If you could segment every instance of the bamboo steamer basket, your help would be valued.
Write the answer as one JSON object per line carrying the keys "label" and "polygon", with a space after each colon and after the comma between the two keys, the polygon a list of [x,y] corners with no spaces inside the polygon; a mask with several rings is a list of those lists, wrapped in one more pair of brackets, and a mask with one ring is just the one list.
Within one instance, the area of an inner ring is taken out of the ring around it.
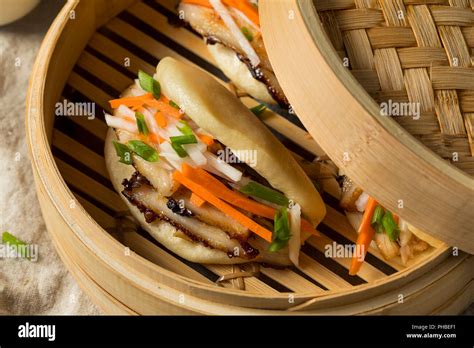
{"label": "bamboo steamer basket", "polygon": [[[449,244],[474,254],[474,178],[473,118],[474,114],[474,16],[472,0],[312,0],[263,1],[260,8],[263,36],[275,73],[294,109],[305,126],[335,163],[356,182],[380,202],[416,225]],[[418,116],[388,117],[381,115],[381,103],[409,103],[421,108]],[[288,56],[288,52],[305,52],[300,54]]]}
{"label": "bamboo steamer basket", "polygon": [[[427,237],[432,246],[404,267],[398,259],[385,261],[376,249],[371,248],[358,276],[348,276],[349,259],[341,257],[331,259],[324,257],[325,246],[332,243],[351,244],[357,237],[338,205],[338,188],[334,180],[325,180],[323,187],[329,215],[319,227],[322,238],[311,238],[303,248],[300,267],[281,270],[263,267],[259,270],[251,265],[240,268],[229,266],[192,264],[172,254],[134,226],[123,213],[126,208],[108,180],[102,150],[107,128],[99,111],[95,118],[54,116],[56,103],[65,101],[96,103],[97,111],[108,110],[107,101],[115,97],[130,84],[139,69],[152,73],[159,59],[168,56],[200,66],[222,79],[201,39],[187,29],[170,25],[168,19],[176,17],[174,0],[117,1],[89,1],[69,0],[52,25],[42,45],[33,69],[27,101],[27,137],[37,192],[48,230],[60,256],[77,281],[97,305],[110,314],[415,314],[452,314],[460,312],[473,301],[473,258],[465,252],[455,252],[443,242]],[[268,111],[263,118],[265,125],[280,134],[282,140],[298,158],[312,159],[324,157],[324,152],[305,130],[277,113]],[[256,102],[236,91],[243,102],[252,107]],[[216,280],[220,277],[228,279],[217,284]]]}

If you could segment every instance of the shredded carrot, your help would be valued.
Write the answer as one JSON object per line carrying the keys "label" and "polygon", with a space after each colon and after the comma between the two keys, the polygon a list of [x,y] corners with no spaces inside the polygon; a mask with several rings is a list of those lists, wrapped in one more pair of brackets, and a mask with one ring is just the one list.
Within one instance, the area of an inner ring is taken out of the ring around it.
{"label": "shredded carrot", "polygon": [[149,133],[148,136],[148,138],[152,143],[159,144],[162,142],[162,139],[157,135],[153,133]]}
{"label": "shredded carrot", "polygon": [[167,122],[166,118],[161,111],[159,111],[155,113],[154,117],[157,123],[161,128],[165,128],[167,126]]}
{"label": "shredded carrot", "polygon": [[147,106],[153,107],[177,119],[182,119],[182,113],[178,110],[170,105],[169,106],[169,101],[165,96],[161,95],[160,99],[156,100],[151,93],[147,93],[141,96],[131,97],[127,97],[111,100],[109,102],[112,108],[118,108],[121,104],[131,108],[135,111],[146,105]]}
{"label": "shredded carrot", "polygon": [[[232,7],[240,11],[247,16],[247,18],[253,22],[257,27],[260,27],[259,17],[257,8],[251,4],[248,0],[223,0],[223,3],[227,6]],[[208,0],[182,0],[182,2],[190,4],[197,5],[209,8],[213,8]]]}
{"label": "shredded carrot", "polygon": [[321,236],[320,234],[313,226],[309,221],[305,219],[301,219],[301,231],[309,233],[315,236],[319,237]]}
{"label": "shredded carrot", "polygon": [[153,107],[168,115],[177,119],[181,119],[182,117],[182,113],[177,109],[168,104],[170,103],[165,100],[163,95],[159,100],[153,99],[149,99],[145,100],[145,104],[149,106]]}
{"label": "shredded carrot", "polygon": [[194,193],[191,194],[190,202],[197,207],[201,207],[205,202],[205,200],[204,200],[196,194]]}
{"label": "shredded carrot", "polygon": [[377,205],[377,201],[370,196],[359,228],[359,234],[356,243],[356,251],[359,251],[354,253],[349,271],[349,275],[356,275],[360,269],[361,265],[362,265],[369,248],[371,242],[374,236],[375,232],[371,225],[371,222],[373,214]]}
{"label": "shredded carrot", "polygon": [[197,5],[205,7],[212,8],[212,6],[208,0],[182,0],[182,3],[192,4],[193,5]]}
{"label": "shredded carrot", "polygon": [[214,139],[210,136],[203,134],[198,134],[198,138],[204,143],[209,146],[213,145],[214,143]]}
{"label": "shredded carrot", "polygon": [[258,27],[260,27],[259,16],[257,8],[253,5],[247,0],[223,0],[223,1],[226,5],[234,8],[242,12],[251,21]]}
{"label": "shredded carrot", "polygon": [[109,101],[111,108],[117,108],[121,105],[124,105],[129,107],[138,108],[142,106],[146,103],[145,102],[149,100],[153,100],[153,97],[151,93],[146,93],[146,94],[139,96],[131,97],[127,97],[111,100]]}
{"label": "shredded carrot", "polygon": [[[239,207],[256,215],[270,219],[274,218],[276,212],[275,208],[268,206],[250,199],[239,192],[234,191],[226,187],[223,183],[201,168],[194,168],[185,163],[182,168],[183,172],[183,175],[193,180],[202,186],[206,187],[213,195],[235,206]],[[301,230],[317,236],[321,236],[314,228],[309,221],[302,219],[301,224]]]}
{"label": "shredded carrot", "polygon": [[185,163],[182,165],[182,171],[183,175],[193,180],[206,188],[215,196],[231,204],[242,208],[257,215],[273,219],[275,213],[275,209],[255,201],[249,199],[241,193],[232,190],[226,187],[223,183],[201,168],[194,168]]}
{"label": "shredded carrot", "polygon": [[253,232],[269,242],[272,242],[272,232],[268,230],[223,201],[210,192],[206,188],[192,180],[179,171],[175,171],[173,174],[173,178],[187,188],[198,195],[205,200],[230,217],[234,219]]}
{"label": "shredded carrot", "polygon": [[399,225],[399,216],[393,213],[392,214],[393,218],[396,224]]}

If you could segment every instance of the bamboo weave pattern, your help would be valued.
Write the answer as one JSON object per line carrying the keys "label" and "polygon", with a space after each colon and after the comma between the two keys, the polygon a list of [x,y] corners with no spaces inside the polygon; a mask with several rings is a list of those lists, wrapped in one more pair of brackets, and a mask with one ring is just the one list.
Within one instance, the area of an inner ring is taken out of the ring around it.
{"label": "bamboo weave pattern", "polygon": [[333,45],[342,59],[347,57],[351,72],[372,97],[379,103],[413,103],[419,107],[419,117],[391,116],[404,128],[436,153],[470,175],[474,175],[474,14],[474,0],[313,0],[324,27]]}

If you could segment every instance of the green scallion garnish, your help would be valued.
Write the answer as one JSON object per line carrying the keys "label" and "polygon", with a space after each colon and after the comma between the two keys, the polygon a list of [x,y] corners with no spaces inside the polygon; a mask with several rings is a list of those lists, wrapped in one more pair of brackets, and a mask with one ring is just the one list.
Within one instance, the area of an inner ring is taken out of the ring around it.
{"label": "green scallion garnish", "polygon": [[246,38],[249,42],[253,41],[253,36],[249,29],[246,27],[242,27],[241,30],[243,34]]}
{"label": "green scallion garnish", "polygon": [[177,126],[178,130],[185,135],[193,135],[193,132],[190,126],[185,121],[181,121],[178,123],[182,126],[181,127]]}
{"label": "green scallion garnish", "polygon": [[239,191],[249,196],[256,197],[275,204],[282,206],[287,206],[289,203],[289,199],[281,193],[273,189],[272,189],[253,181],[251,181],[242,187],[241,187]]}
{"label": "green scallion garnish", "polygon": [[169,105],[179,110],[180,110],[180,109],[179,105],[174,102],[175,101],[170,100],[169,103]]}
{"label": "green scallion garnish", "polygon": [[113,144],[117,155],[120,159],[119,162],[129,165],[133,164],[132,157],[132,152],[127,145],[114,141],[113,140]]}
{"label": "green scallion garnish", "polygon": [[371,223],[372,228],[378,233],[386,233],[389,237],[391,241],[395,241],[398,239],[400,232],[399,228],[393,217],[392,213],[389,211],[384,209],[381,205],[377,205],[372,216]]}
{"label": "green scallion garnish", "polygon": [[287,208],[285,207],[280,208],[275,214],[274,219],[274,223],[273,240],[269,248],[269,252],[275,252],[283,248],[287,245],[290,238],[291,237],[288,216]]}
{"label": "green scallion garnish", "polygon": [[372,226],[372,227],[376,224],[382,225],[382,218],[385,213],[385,211],[380,204],[375,207],[374,214],[373,216],[372,214],[372,219],[370,223]]}
{"label": "green scallion garnish", "polygon": [[156,162],[159,160],[159,156],[157,151],[153,148],[147,144],[142,141],[138,140],[130,140],[127,144],[131,151],[132,151],[136,154],[144,159],[149,162]]}
{"label": "green scallion garnish", "polygon": [[256,116],[260,116],[266,109],[267,108],[264,104],[260,104],[254,107],[250,108],[250,111],[256,115]]}
{"label": "green scallion garnish", "polygon": [[139,112],[136,112],[135,114],[137,126],[139,133],[144,134],[146,137],[149,133],[149,130],[146,123],[145,118],[143,114]]}
{"label": "green scallion garnish", "polygon": [[389,237],[391,241],[395,242],[398,238],[400,233],[400,229],[399,228],[393,217],[392,213],[390,211],[386,211],[382,219],[382,225],[385,231],[385,232]]}
{"label": "green scallion garnish", "polygon": [[158,81],[157,81],[151,76],[140,70],[139,69],[138,75],[139,83],[142,89],[150,93],[157,99],[159,99],[161,94],[161,87]]}
{"label": "green scallion garnish", "polygon": [[170,137],[171,145],[172,147],[181,158],[188,156],[188,154],[182,145],[192,144],[196,144],[197,140],[195,136],[191,134],[187,135],[179,136],[174,136]]}

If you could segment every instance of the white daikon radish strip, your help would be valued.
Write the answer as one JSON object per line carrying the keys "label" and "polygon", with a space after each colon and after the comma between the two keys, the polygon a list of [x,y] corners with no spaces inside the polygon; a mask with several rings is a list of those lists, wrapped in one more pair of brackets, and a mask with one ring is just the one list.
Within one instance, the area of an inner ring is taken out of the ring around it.
{"label": "white daikon radish strip", "polygon": [[232,12],[238,17],[248,24],[254,29],[259,32],[260,32],[260,28],[251,21],[244,13],[239,10],[235,8],[231,8]]}
{"label": "white daikon radish strip", "polygon": [[160,156],[177,160],[182,160],[172,147],[170,143],[165,141],[159,145],[160,152]]}
{"label": "white daikon radish strip", "polygon": [[183,162],[182,160],[176,153],[172,148],[170,144],[166,142],[164,142],[160,144],[159,148],[160,150],[159,155],[167,160],[170,164],[170,165],[176,169],[181,170],[181,169]]}
{"label": "white daikon radish strip", "polygon": [[298,204],[294,204],[289,210],[290,226],[290,232],[291,236],[288,243],[289,249],[289,257],[293,264],[297,266],[299,265],[299,256],[301,245],[301,208]]}
{"label": "white daikon radish strip", "polygon": [[203,152],[207,151],[207,145],[201,141],[200,142],[198,137],[195,137],[198,139],[198,143],[194,145],[199,149],[200,152],[205,153]]}
{"label": "white daikon radish strip", "polygon": [[108,114],[105,114],[105,119],[108,126],[114,128],[122,129],[128,131],[132,133],[138,133],[138,129],[136,123],[133,123],[128,121],[123,118],[117,117],[112,116]]}
{"label": "white daikon radish strip", "polygon": [[247,39],[241,31],[230,14],[227,9],[220,0],[209,0],[212,6],[218,14],[222,19],[230,31],[232,35],[236,38],[241,48],[245,53],[250,61],[253,67],[257,67],[260,63],[260,60],[257,54]]}
{"label": "white daikon radish strip", "polygon": [[159,127],[154,117],[153,118],[153,114],[145,108],[142,108],[141,111],[144,116],[148,127],[152,134],[159,134]]}
{"label": "white daikon radish strip", "polygon": [[167,142],[164,142],[159,145],[160,152],[160,156],[166,158],[176,169],[181,170],[182,166],[183,163],[187,163],[189,165],[193,167],[196,167],[196,165],[192,159],[188,156],[183,158],[181,158],[171,146],[171,144]]}
{"label": "white daikon radish strip", "polygon": [[180,125],[178,124],[180,123],[171,121],[165,129],[168,135],[168,137],[175,136],[182,136],[183,134],[177,127]]}
{"label": "white daikon radish strip", "polygon": [[240,181],[236,182],[229,183],[229,185],[237,190],[240,190],[240,188],[246,185],[250,182],[252,182],[253,181],[249,178],[244,176],[243,175]]}
{"label": "white daikon radish strip", "polygon": [[207,163],[207,159],[200,150],[198,146],[198,144],[187,144],[182,146],[184,149],[188,154],[196,165],[200,167],[205,165]]}
{"label": "white daikon radish strip", "polygon": [[210,166],[221,172],[233,181],[236,182],[241,180],[242,176],[243,173],[235,168],[228,164],[224,161],[220,159],[215,155],[209,152],[207,152],[203,154],[207,159]]}
{"label": "white daikon radish strip", "polygon": [[400,242],[400,244],[402,247],[406,246],[412,237],[412,232],[409,230],[408,225],[408,224],[405,219],[399,218],[399,222],[400,234],[399,238]]}
{"label": "white daikon radish strip", "polygon": [[363,192],[358,198],[355,202],[355,205],[358,211],[360,212],[364,212],[368,202],[369,196],[367,193]]}
{"label": "white daikon radish strip", "polygon": [[[200,128],[196,128],[196,133],[203,135],[206,135],[211,137],[214,138],[214,136],[207,132],[203,129],[199,127]],[[194,129],[193,126],[192,128]]]}
{"label": "white daikon radish strip", "polygon": [[118,117],[125,118],[135,122],[135,112],[128,107],[124,105],[120,105],[116,110],[117,114]]}

